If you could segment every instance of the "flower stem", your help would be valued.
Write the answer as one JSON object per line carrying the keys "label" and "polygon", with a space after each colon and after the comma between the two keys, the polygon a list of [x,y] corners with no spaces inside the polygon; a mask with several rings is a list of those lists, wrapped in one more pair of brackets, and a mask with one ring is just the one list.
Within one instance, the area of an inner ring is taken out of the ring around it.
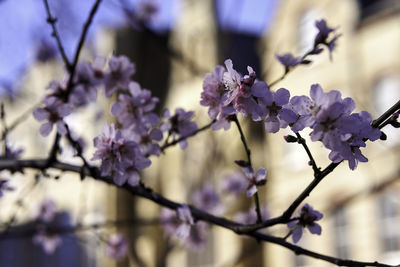
{"label": "flower stem", "polygon": [[322,171],[318,167],[311,153],[311,152],[308,147],[304,138],[297,132],[295,132],[296,135],[298,139],[298,143],[299,143],[302,145],[306,152],[310,160],[310,164],[312,167],[314,172],[314,176],[316,176]]}
{"label": "flower stem", "polygon": [[[248,164],[249,167],[252,167],[251,157],[251,153],[250,149],[249,149],[246,141],[245,136],[238,120],[237,116],[235,115],[233,118],[233,120],[237,126],[238,130],[240,134],[241,140],[246,152]],[[261,223],[262,222],[262,218],[261,213],[259,201],[258,192],[255,192],[254,197],[256,207],[257,219],[257,223]]]}

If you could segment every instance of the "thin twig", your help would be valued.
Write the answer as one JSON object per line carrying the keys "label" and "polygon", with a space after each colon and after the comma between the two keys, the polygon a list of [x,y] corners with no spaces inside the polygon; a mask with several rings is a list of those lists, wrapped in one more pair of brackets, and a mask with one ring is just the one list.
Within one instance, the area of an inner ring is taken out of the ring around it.
{"label": "thin twig", "polygon": [[[251,168],[253,168],[251,160],[251,151],[248,146],[246,141],[244,133],[241,127],[238,119],[236,115],[233,116],[233,121],[234,121],[239,131],[241,140],[246,152],[247,158],[247,165]],[[259,201],[258,191],[257,190],[254,194],[254,198],[256,209],[257,219],[257,223],[262,223],[262,218]]]}
{"label": "thin twig", "polygon": [[43,102],[41,102],[34,105],[27,110],[18,117],[13,121],[11,123],[8,128],[8,133],[15,129],[20,123],[21,123],[27,119],[32,114],[33,110],[34,110],[39,107],[42,103]]}
{"label": "thin twig", "polygon": [[[298,66],[300,65],[304,65],[304,62],[303,64],[299,64],[294,66],[285,66],[285,70],[282,76],[270,83],[268,83],[268,86],[271,87],[273,86],[284,79],[290,72]],[[312,55],[312,53],[313,49],[308,51],[301,57],[301,61],[303,61],[305,60],[307,56]]]}
{"label": "thin twig", "polygon": [[57,45],[67,70],[70,70],[72,66],[71,65],[66,55],[65,50],[62,44],[61,39],[56,26],[57,18],[52,16],[48,2],[48,0],[44,0],[45,7],[47,14],[47,22],[51,25],[52,29],[52,33],[51,35],[56,39]]}
{"label": "thin twig", "polygon": [[376,261],[374,262],[366,262],[342,259],[326,255],[302,248],[286,241],[284,238],[281,238],[256,232],[249,235],[261,240],[279,245],[284,247],[292,251],[297,255],[303,255],[311,257],[317,259],[332,263],[338,266],[361,267],[371,266],[380,267],[397,267],[400,265],[393,265],[383,264]]}
{"label": "thin twig", "polygon": [[243,146],[244,146],[247,157],[247,165],[252,167],[251,156],[251,151],[248,146],[246,141],[245,136],[240,124],[236,115],[233,116],[233,121],[234,121],[237,127],[240,134],[240,136]]}
{"label": "thin twig", "polygon": [[[72,64],[67,61],[65,62],[69,73],[69,78],[68,80],[66,93],[65,97],[64,102],[68,102],[69,95],[72,90],[74,76],[79,57],[81,51],[90,26],[95,15],[102,0],[97,0],[92,7],[87,19],[84,25],[75,53],[74,60]],[[56,156],[59,149],[59,145],[60,137],[59,133],[57,133],[54,140],[53,145],[49,154],[48,163],[49,165],[52,161],[56,160]],[[48,8],[49,19],[54,26],[55,19],[51,17],[50,11]],[[59,49],[62,54],[63,49],[60,41]],[[44,0],[47,8],[48,6],[47,0]],[[55,35],[58,36],[58,34]]]}
{"label": "thin twig", "polygon": [[272,87],[276,84],[284,79],[288,73],[288,71],[285,71],[283,75],[279,78],[268,84],[269,87]]}
{"label": "thin twig", "polygon": [[88,17],[84,25],[75,53],[74,59],[69,70],[70,77],[69,78],[67,86],[67,90],[70,91],[72,86],[74,76],[77,64],[79,59],[80,53],[83,47],[89,28],[97,11],[102,0],[96,0],[96,1],[92,7]]}
{"label": "thin twig", "polygon": [[0,120],[2,125],[3,131],[1,136],[1,140],[4,141],[4,145],[3,150],[4,155],[8,154],[7,153],[7,136],[9,132],[9,128],[7,125],[6,120],[5,116],[6,118],[4,103],[1,103],[0,110]]}
{"label": "thin twig", "polygon": [[169,147],[173,146],[184,140],[188,138],[196,135],[201,132],[206,130],[211,127],[211,126],[215,121],[214,119],[213,121],[206,125],[202,127],[197,129],[197,130],[190,134],[186,136],[181,137],[170,142],[166,142],[163,146],[162,144],[161,149],[162,152]]}
{"label": "thin twig", "polygon": [[86,159],[83,154],[83,149],[81,145],[78,141],[74,140],[72,136],[71,131],[69,128],[69,127],[65,122],[65,126],[67,130],[67,132],[66,136],[68,140],[73,147],[76,151],[76,156],[80,158],[81,159],[83,163],[82,170],[80,174],[81,178],[81,180],[84,180],[85,176],[84,172],[84,168],[86,168],[91,171],[91,167],[88,163]]}
{"label": "thin twig", "polygon": [[57,131],[54,139],[53,144],[49,153],[48,160],[47,159],[49,167],[50,166],[52,162],[56,161],[57,155],[58,152],[60,148],[59,145],[60,140],[61,136]]}
{"label": "thin twig", "polygon": [[383,114],[377,119],[373,121],[371,125],[376,128],[382,129],[386,124],[383,123],[392,116],[396,111],[400,110],[400,100],[395,104]]}
{"label": "thin twig", "polygon": [[321,172],[319,167],[318,167],[314,158],[313,157],[311,152],[308,147],[304,138],[297,132],[295,132],[296,135],[298,139],[298,143],[299,143],[302,145],[306,152],[310,160],[309,162],[312,167],[314,172],[314,176],[316,176]]}

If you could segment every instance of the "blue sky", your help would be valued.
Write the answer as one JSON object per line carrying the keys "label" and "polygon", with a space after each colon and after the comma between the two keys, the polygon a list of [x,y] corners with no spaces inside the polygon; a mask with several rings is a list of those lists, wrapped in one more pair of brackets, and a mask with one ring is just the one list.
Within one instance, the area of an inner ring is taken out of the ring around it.
{"label": "blue sky", "polygon": [[219,0],[217,3],[218,16],[220,25],[223,28],[233,30],[239,32],[260,35],[265,31],[266,31],[274,18],[274,12],[278,4],[278,0]]}
{"label": "blue sky", "polygon": [[[46,22],[46,15],[43,0],[1,0],[0,5],[0,16],[1,20],[0,27],[0,89],[4,83],[13,83],[35,59],[38,44],[40,40],[46,39],[55,44],[54,38],[50,38],[51,28]],[[218,0],[217,5],[219,23],[222,28],[259,35],[263,32],[272,19],[277,0]],[[57,24],[67,55],[71,58],[85,20],[94,0],[48,0],[53,13],[58,19]],[[119,27],[125,24],[126,20],[120,7],[120,1],[130,2],[133,8],[139,0],[103,0],[90,31],[89,42],[92,35],[101,27]],[[179,13],[180,0],[153,0],[160,4],[160,11],[152,26],[156,29],[161,31],[172,27]]]}

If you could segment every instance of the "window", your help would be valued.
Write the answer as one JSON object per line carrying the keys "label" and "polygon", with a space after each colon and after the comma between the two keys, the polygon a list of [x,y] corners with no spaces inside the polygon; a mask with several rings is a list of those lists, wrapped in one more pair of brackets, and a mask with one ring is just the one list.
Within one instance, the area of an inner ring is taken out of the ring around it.
{"label": "window", "polygon": [[400,250],[399,244],[400,236],[399,226],[399,222],[398,200],[394,194],[390,193],[386,193],[381,196],[379,201],[380,225],[380,232],[381,246],[382,252],[392,252]]}
{"label": "window", "polygon": [[[373,98],[374,118],[376,118],[383,114],[383,113],[400,99],[400,76],[391,74],[390,75],[386,75],[381,78],[375,83],[373,91]],[[398,145],[400,142],[398,136],[398,130],[388,126],[383,129],[388,138],[384,143],[390,146]]]}
{"label": "window", "polygon": [[338,208],[334,213],[334,232],[335,236],[334,238],[335,242],[334,247],[335,245],[336,256],[340,258],[348,258],[349,256],[349,249],[348,228],[348,223],[346,213],[344,209],[345,208]]}
{"label": "window", "polygon": [[395,0],[358,0],[360,11],[360,20],[362,20],[370,18],[376,16],[380,14],[387,14],[387,11],[394,10],[399,7],[399,2]]}
{"label": "window", "polygon": [[[31,233],[33,229],[39,229],[37,222],[32,221],[18,226],[14,226],[0,235],[0,266],[10,266],[21,267],[25,266],[38,267],[55,267],[53,266],[66,267],[72,266],[77,267],[95,267],[96,263],[95,259],[91,254],[86,243],[81,243],[79,237],[73,233],[70,233],[61,235],[62,241],[62,245],[57,248],[52,254],[46,254],[41,246],[33,242],[33,237]],[[71,219],[68,213],[64,212],[61,212],[56,214],[54,227],[70,227]],[[15,233],[15,237],[13,239],[13,233]]]}

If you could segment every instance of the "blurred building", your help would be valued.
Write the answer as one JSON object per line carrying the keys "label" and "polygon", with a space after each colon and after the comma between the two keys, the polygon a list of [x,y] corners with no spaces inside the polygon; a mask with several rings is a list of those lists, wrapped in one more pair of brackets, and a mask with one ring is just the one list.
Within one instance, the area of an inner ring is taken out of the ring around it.
{"label": "blurred building", "polygon": [[[236,69],[244,73],[247,65],[253,66],[262,79],[270,83],[282,75],[284,69],[276,60],[273,54],[291,52],[299,56],[311,47],[316,33],[315,20],[325,18],[330,26],[338,27],[337,31],[343,34],[330,62],[328,52],[314,57],[312,65],[298,67],[272,89],[286,87],[294,95],[308,94],[311,85],[318,82],[326,91],[335,89],[356,100],[358,111],[367,110],[376,118],[386,109],[400,99],[400,44],[398,3],[394,1],[315,1],[311,0],[295,1],[278,1],[275,11],[269,14],[275,20],[264,29],[265,33],[263,39],[256,34],[227,27],[221,18],[219,1],[185,1],[175,27],[171,30],[168,44],[173,51],[179,51],[180,59],[173,58],[171,63],[169,85],[165,106],[195,109],[199,126],[208,123],[207,111],[198,104],[204,70],[211,73],[215,65],[222,64],[224,59],[232,58]],[[359,165],[356,171],[350,171],[346,163],[342,164],[322,182],[306,201],[326,215],[322,221],[323,234],[319,236],[305,235],[299,245],[324,254],[364,261],[379,261],[393,264],[399,261],[399,227],[398,168],[399,150],[398,133],[390,129],[384,129],[389,140],[370,143],[364,151],[370,162]],[[235,126],[226,132],[202,133],[190,140],[189,149],[182,153],[178,147],[172,148],[160,161],[157,176],[160,192],[177,201],[191,202],[191,189],[207,181],[218,187],[221,177],[236,167],[231,162],[244,156],[243,151]],[[274,135],[264,134],[262,127],[250,123],[246,127],[246,135],[252,140],[251,147],[255,167],[265,166],[268,171],[268,185],[260,189],[262,202],[267,204],[272,216],[278,216],[312,180],[312,169],[307,165],[308,157],[299,145],[285,143],[282,138],[286,132]],[[291,251],[275,245],[263,244],[236,236],[228,231],[213,227],[206,247],[198,253],[173,248],[166,258],[167,265],[206,266],[331,266],[326,263],[305,257],[297,256]],[[328,154],[321,144],[309,144],[319,166],[323,167],[329,165]],[[288,231],[286,226],[271,228],[273,234],[284,236]],[[243,204],[236,204],[228,209],[237,211],[247,209],[250,204],[244,200]],[[233,4],[231,14],[239,14],[241,6]]]}
{"label": "blurred building", "polygon": [[[337,31],[343,34],[339,41],[331,63],[327,52],[316,56],[310,66],[297,68],[272,89],[277,89],[281,87],[289,89],[293,95],[308,94],[311,84],[318,83],[327,91],[335,89],[341,91],[343,96],[350,96],[356,101],[357,111],[368,110],[375,119],[400,99],[400,23],[399,3],[395,1],[289,1],[281,1],[274,24],[264,43],[269,50],[262,56],[267,82],[282,76],[283,69],[274,58],[274,53],[282,54],[290,51],[299,56],[312,46],[316,30],[313,22],[317,19],[325,18],[330,26],[337,27]],[[355,171],[350,171],[346,162],[342,164],[322,182],[306,201],[325,214],[322,223],[323,232],[321,236],[307,235],[302,238],[300,245],[319,252],[338,257],[364,261],[372,261],[377,260],[384,263],[396,264],[400,263],[399,230],[399,168],[397,163],[400,157],[399,132],[387,127],[383,130],[388,136],[388,140],[369,143],[363,152],[369,158],[369,163],[361,163]],[[267,135],[267,143],[266,150],[274,155],[268,162],[270,173],[267,201],[274,215],[278,215],[306,186],[312,179],[311,169],[307,164],[308,160],[304,151],[294,144],[285,144],[281,142],[282,135]],[[265,245],[265,251],[272,256],[264,259],[265,266],[331,266],[330,264],[304,257],[296,257],[292,252],[276,246]],[[319,144],[308,143],[320,168],[328,165],[327,151]]]}
{"label": "blurred building", "polygon": [[[53,254],[48,255],[39,244],[34,244],[32,235],[28,234],[22,237],[9,238],[6,231],[8,223],[11,232],[16,231],[34,232],[38,225],[36,221],[39,211],[39,206],[43,201],[50,200],[54,201],[58,213],[55,225],[68,227],[81,223],[89,225],[116,219],[120,216],[116,208],[119,194],[117,188],[91,179],[81,180],[78,174],[51,170],[44,171],[27,169],[22,173],[11,174],[7,171],[2,172],[1,179],[9,179],[11,185],[16,191],[6,192],[0,200],[3,207],[0,212],[1,229],[0,240],[0,266],[81,266],[89,267],[100,266],[105,267],[116,266],[116,262],[106,256],[104,242],[99,241],[107,231],[101,230],[94,230],[62,235],[62,245],[56,249]],[[55,135],[55,130],[47,137],[40,136],[39,129],[41,123],[35,120],[32,115],[34,108],[38,107],[46,93],[49,84],[53,79],[63,80],[65,76],[65,70],[61,60],[50,57],[43,60],[39,60],[30,66],[24,74],[19,77],[20,89],[13,91],[12,97],[3,93],[1,101],[5,108],[6,126],[14,128],[7,137],[7,143],[11,145],[13,149],[23,148],[24,152],[21,157],[25,159],[46,158],[51,148]],[[92,159],[93,152],[92,139],[100,134],[108,116],[106,110],[110,110],[110,104],[103,98],[99,97],[98,102],[80,110],[66,119],[74,134],[83,138],[86,142],[85,159]],[[97,50],[99,54],[109,55],[115,46],[113,35],[106,31],[101,34],[101,41]],[[75,164],[81,164],[80,160],[75,157],[75,150],[63,139],[60,144],[63,148],[58,157],[63,161]],[[89,49],[82,49],[82,60],[93,59]],[[13,127],[14,122],[20,122]]]}
{"label": "blurred building", "polygon": [[[160,108],[168,107],[173,111],[177,106],[196,111],[195,121],[201,126],[210,122],[206,109],[199,104],[204,74],[228,58],[232,58],[235,68],[245,74],[247,65],[252,66],[260,78],[270,83],[282,75],[283,69],[273,54],[291,52],[299,56],[311,46],[316,32],[314,20],[324,18],[342,34],[330,63],[328,51],[314,57],[312,65],[299,67],[271,89],[285,87],[294,95],[308,94],[311,85],[318,82],[326,91],[335,89],[356,100],[358,110],[369,110],[375,118],[400,98],[400,7],[397,1],[314,0],[248,1],[186,0],[181,2],[175,25],[163,31],[153,31],[149,29],[128,28],[117,32],[107,31],[100,37],[105,48],[97,53],[108,55],[114,50],[118,54],[128,54],[136,64],[137,72],[133,78],[160,98]],[[321,236],[305,234],[299,244],[311,250],[338,257],[395,264],[400,262],[400,246],[399,173],[398,162],[400,153],[399,132],[384,129],[389,140],[370,143],[364,151],[370,162],[360,164],[356,171],[350,171],[346,163],[342,164],[322,182],[306,201],[316,209],[324,213]],[[124,220],[137,219],[141,224],[118,228],[130,237],[131,247],[129,259],[116,263],[107,260],[94,242],[87,247],[92,266],[279,266],[332,266],[324,262],[296,255],[285,248],[241,237],[218,227],[208,228],[208,238],[203,250],[192,251],[179,242],[166,236],[159,224],[160,207],[146,200],[132,197],[121,190],[102,185],[88,179],[83,182],[63,175],[59,182],[50,181],[33,198],[40,198],[44,193],[53,195],[63,209],[76,211],[72,219],[80,218],[80,213],[90,214],[89,209],[107,214],[112,218]],[[222,195],[220,185],[222,178],[239,168],[232,161],[246,157],[236,127],[232,123],[230,131],[202,132],[189,140],[189,147],[183,152],[178,146],[169,148],[159,159],[151,158],[153,166],[144,172],[144,183],[174,201],[193,203],[193,192],[202,185],[211,184]],[[271,216],[279,216],[313,178],[312,170],[307,164],[308,158],[300,146],[283,142],[284,131],[276,135],[266,134],[262,125],[243,121],[255,168],[266,167],[268,172],[268,184],[260,189],[261,204],[266,204]],[[39,98],[29,92],[40,91],[40,95],[53,76],[63,77],[61,70],[55,71],[53,65],[40,65],[27,77],[30,90],[24,91],[27,95],[14,103],[10,102],[10,110],[16,110]],[[32,144],[28,156],[46,151],[47,139],[27,134],[22,129],[16,132],[15,139]],[[240,200],[223,199],[228,218],[234,218],[235,214],[250,209],[252,200],[244,196]],[[77,124],[91,122],[99,127],[80,129],[89,136],[97,136],[103,126],[92,116],[108,105],[103,103],[81,120],[70,120]],[[329,165],[328,154],[321,144],[309,144],[319,167]],[[70,197],[70,192],[87,191],[84,208],[75,206],[82,194],[74,194],[75,198]],[[286,226],[277,226],[268,231],[278,236],[285,236],[288,230]],[[38,128],[40,123],[30,121],[29,125]],[[27,214],[22,216],[27,222],[30,218]],[[48,78],[41,73],[50,73]]]}

